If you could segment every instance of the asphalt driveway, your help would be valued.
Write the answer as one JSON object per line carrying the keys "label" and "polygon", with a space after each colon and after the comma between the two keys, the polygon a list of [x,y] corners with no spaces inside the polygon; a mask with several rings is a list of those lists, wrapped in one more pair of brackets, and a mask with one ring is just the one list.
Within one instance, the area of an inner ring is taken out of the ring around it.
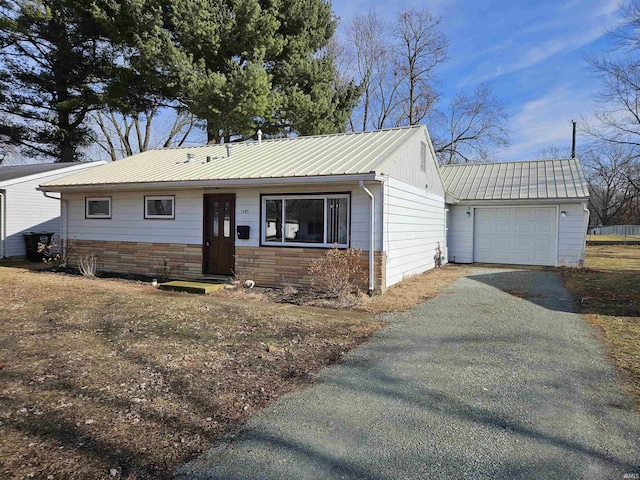
{"label": "asphalt driveway", "polygon": [[322,371],[313,387],[288,395],[252,419],[236,436],[178,471],[178,478],[239,479],[391,479],[456,478],[607,479],[640,478],[640,416],[623,394],[593,330],[572,310],[569,296],[554,272],[473,268],[470,275],[455,283],[446,293],[406,313],[388,316],[390,324],[368,344],[349,353],[342,364]]}

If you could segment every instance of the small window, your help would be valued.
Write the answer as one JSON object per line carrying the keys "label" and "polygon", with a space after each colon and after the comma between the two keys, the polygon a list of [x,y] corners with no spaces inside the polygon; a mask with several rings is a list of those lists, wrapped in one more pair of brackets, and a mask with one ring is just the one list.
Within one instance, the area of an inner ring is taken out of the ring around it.
{"label": "small window", "polygon": [[425,142],[421,142],[420,159],[420,171],[422,172],[426,172],[426,164],[427,150],[427,146]]}
{"label": "small window", "polygon": [[175,201],[175,197],[166,195],[164,196],[145,196],[145,206],[144,219],[175,219],[175,214],[174,205]]}
{"label": "small window", "polygon": [[330,195],[302,195],[268,196],[262,197],[262,244],[267,245],[276,245],[299,246],[311,245],[325,247],[331,247],[336,244],[340,247],[347,247],[349,242],[349,196],[345,194],[332,194]]}
{"label": "small window", "polygon": [[92,219],[111,219],[111,197],[85,197],[85,218]]}

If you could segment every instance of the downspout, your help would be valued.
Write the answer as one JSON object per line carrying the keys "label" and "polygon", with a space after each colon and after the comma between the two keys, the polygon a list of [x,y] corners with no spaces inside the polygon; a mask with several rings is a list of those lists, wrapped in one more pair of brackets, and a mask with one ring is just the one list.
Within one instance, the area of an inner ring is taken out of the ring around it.
{"label": "downspout", "polygon": [[369,284],[368,295],[372,297],[374,290],[374,259],[375,237],[374,227],[375,225],[375,219],[374,212],[375,200],[374,195],[364,186],[364,181],[360,180],[359,184],[366,194],[367,193],[371,200],[370,210],[371,214],[370,219],[370,234],[369,257]]}
{"label": "downspout", "polygon": [[0,259],[4,258],[5,236],[5,194],[2,192],[0,192]]}
{"label": "downspout", "polygon": [[[588,208],[587,203],[583,203],[583,209],[586,214],[585,236],[589,227],[590,217],[590,212]],[[582,252],[581,258],[582,266],[586,266],[586,239],[585,237],[585,242],[583,243]]]}
{"label": "downspout", "polygon": [[65,249],[67,248],[67,241],[68,223],[67,219],[68,213],[68,201],[62,198],[62,192],[59,197],[52,196],[47,194],[47,192],[42,192],[45,197],[48,198],[55,199],[61,202],[61,240],[60,238],[61,247]]}

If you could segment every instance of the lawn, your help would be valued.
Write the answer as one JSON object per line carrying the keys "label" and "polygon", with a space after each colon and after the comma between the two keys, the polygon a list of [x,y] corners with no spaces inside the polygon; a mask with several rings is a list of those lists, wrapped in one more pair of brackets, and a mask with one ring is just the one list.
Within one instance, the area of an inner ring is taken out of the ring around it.
{"label": "lawn", "polygon": [[363,342],[384,324],[371,314],[403,309],[430,297],[463,273],[464,269],[445,268],[414,277],[407,283],[390,289],[388,298],[367,300],[360,311],[339,311],[272,303],[255,299],[238,299],[163,292],[144,283],[110,279],[89,279],[72,275],[30,271],[25,268],[0,266],[0,479],[26,478],[61,479],[125,478],[129,479],[168,478],[176,466],[203,452],[242,421],[280,395],[308,384],[322,366],[336,362],[344,352]]}
{"label": "lawn", "polygon": [[562,269],[566,286],[574,293],[578,304],[588,321],[602,332],[603,338],[610,351],[610,356],[621,371],[631,392],[640,408],[640,245],[599,245],[587,247],[587,260],[585,269]]}
{"label": "lawn", "polygon": [[592,235],[588,234],[586,238],[588,244],[593,244],[593,245],[606,243],[617,244],[640,244],[640,237],[631,236],[611,235]]}

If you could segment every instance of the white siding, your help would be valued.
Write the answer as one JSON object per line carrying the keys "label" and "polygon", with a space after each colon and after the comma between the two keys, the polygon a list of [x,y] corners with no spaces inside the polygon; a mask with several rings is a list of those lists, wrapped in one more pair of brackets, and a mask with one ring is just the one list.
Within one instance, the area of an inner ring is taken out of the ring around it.
{"label": "white siding", "polygon": [[422,188],[416,187],[395,179],[389,179],[385,188],[385,224],[384,241],[386,256],[386,287],[390,286],[401,281],[408,276],[426,271],[435,265],[434,258],[438,241],[444,253],[446,247],[445,228],[445,201],[443,197],[427,192]]}
{"label": "white siding", "polygon": [[[84,193],[63,194],[68,202],[68,220],[67,235],[68,239],[138,242],[149,242],[187,244],[200,244],[202,240],[203,204],[203,191],[163,191],[149,192],[114,192],[109,195],[102,193],[98,194]],[[175,195],[175,219],[170,220],[156,219],[144,219],[144,195]],[[111,196],[112,219],[85,219],[85,197]]]}
{"label": "white siding", "polygon": [[[441,197],[445,197],[444,187],[438,169],[436,160],[433,156],[430,146],[430,141],[426,136],[419,138],[408,144],[384,173],[390,177],[418,188],[426,191],[431,194]],[[422,172],[420,166],[421,161],[420,156],[422,142],[426,143],[426,171]]]}
{"label": "white siding", "polygon": [[[224,189],[208,190],[133,192],[114,192],[109,195],[112,200],[112,219],[85,219],[85,197],[98,196],[105,196],[105,194],[77,193],[63,195],[68,202],[68,220],[67,235],[69,239],[188,244],[200,244],[202,240],[203,212],[203,194],[213,194],[234,193],[236,197],[236,225],[250,225],[250,238],[246,240],[236,240],[236,246],[260,246],[260,194],[293,194],[338,192],[351,194],[351,243],[353,247],[369,250],[369,216],[370,198],[357,186],[351,185],[337,186],[307,186],[256,188],[229,190]],[[144,219],[144,195],[175,195],[175,220]],[[381,221],[382,217],[382,198],[379,184],[367,185],[376,198],[377,223],[376,230],[378,232],[377,251],[382,249]]]}
{"label": "white siding", "polygon": [[[450,219],[448,235],[448,259],[450,262],[463,263],[471,263],[473,260],[473,227],[474,223],[473,214],[473,209],[465,206],[449,205]],[[471,212],[469,218],[466,214],[467,211]]]}
{"label": "white siding", "polygon": [[560,204],[559,210],[566,212],[565,217],[559,216],[558,221],[559,222],[558,229],[559,233],[558,244],[558,266],[578,266],[583,259],[584,249],[586,238],[587,223],[586,213],[584,210],[584,204]]}
{"label": "white siding", "polygon": [[[4,244],[4,255],[8,257],[13,256],[23,256],[27,253],[22,233],[31,231],[60,233],[60,201],[45,197],[43,193],[35,189],[46,180],[57,178],[69,174],[65,173],[14,184],[5,187],[5,226],[6,230]],[[60,194],[48,194],[57,198]]]}
{"label": "white siding", "polygon": [[[583,204],[577,203],[567,203],[569,204],[523,205],[525,208],[529,206],[552,207],[560,212],[566,211],[565,218],[558,214],[557,236],[557,266],[577,266],[582,258],[586,233],[586,215],[583,209]],[[449,245],[449,261],[454,261],[458,263],[470,263],[474,261],[473,254],[473,245],[474,205],[455,206],[450,206]],[[471,217],[466,216],[467,210],[471,212]]]}

